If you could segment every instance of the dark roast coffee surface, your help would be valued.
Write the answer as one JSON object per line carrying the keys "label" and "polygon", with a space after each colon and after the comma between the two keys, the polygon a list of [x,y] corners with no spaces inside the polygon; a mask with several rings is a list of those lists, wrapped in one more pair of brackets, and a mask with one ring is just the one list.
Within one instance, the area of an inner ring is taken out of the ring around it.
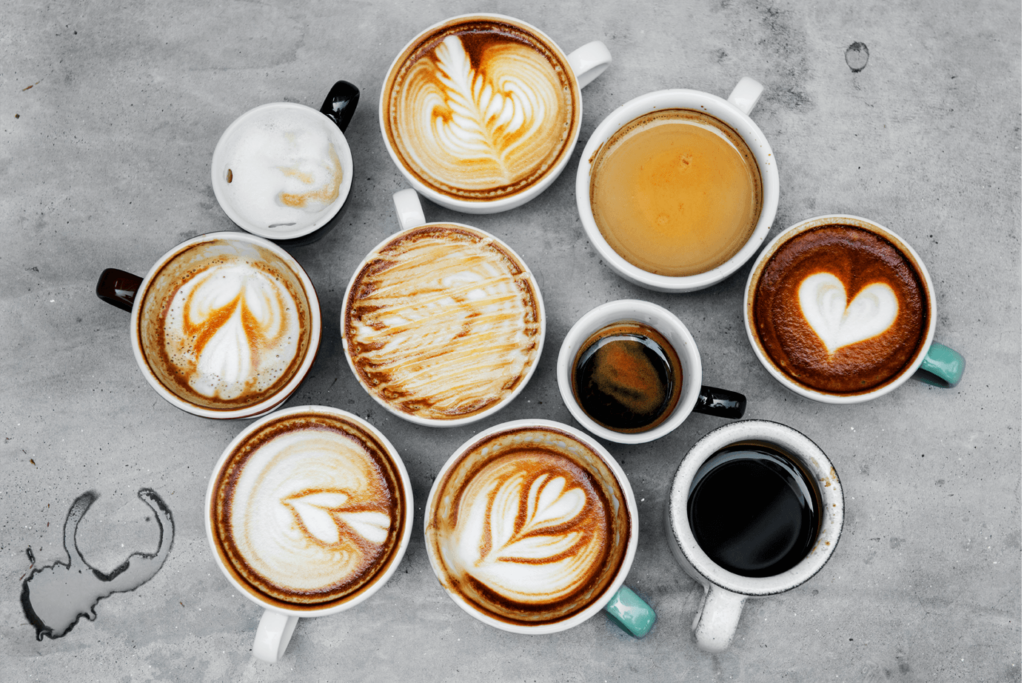
{"label": "dark roast coffee surface", "polygon": [[691,529],[699,545],[716,564],[736,574],[751,577],[773,576],[791,569],[805,557],[814,545],[820,527],[820,497],[815,486],[799,466],[785,455],[766,446],[757,444],[740,444],[723,449],[707,460],[694,477],[688,500],[688,513]]}

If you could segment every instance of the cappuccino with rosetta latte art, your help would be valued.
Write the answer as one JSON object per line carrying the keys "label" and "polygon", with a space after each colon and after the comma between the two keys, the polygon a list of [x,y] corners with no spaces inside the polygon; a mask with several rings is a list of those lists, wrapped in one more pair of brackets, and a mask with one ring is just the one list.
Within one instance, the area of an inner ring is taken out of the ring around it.
{"label": "cappuccino with rosetta latte art", "polygon": [[512,196],[534,186],[570,154],[580,126],[581,116],[579,88],[564,54],[541,32],[507,17],[468,17],[455,18],[415,39],[396,60],[385,83],[382,95],[382,124],[387,141],[401,166],[427,187],[443,195],[464,201],[490,201]]}

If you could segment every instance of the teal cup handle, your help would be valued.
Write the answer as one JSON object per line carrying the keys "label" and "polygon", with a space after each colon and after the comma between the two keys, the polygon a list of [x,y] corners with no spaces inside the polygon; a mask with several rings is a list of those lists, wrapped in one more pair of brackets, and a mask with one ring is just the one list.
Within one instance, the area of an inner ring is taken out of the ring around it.
{"label": "teal cup handle", "polygon": [[966,363],[965,358],[956,351],[937,342],[933,342],[917,372],[914,374],[914,378],[931,385],[943,388],[954,388],[962,378]]}
{"label": "teal cup handle", "polygon": [[657,618],[653,609],[648,604],[629,588],[623,585],[612,597],[605,607],[606,612],[615,624],[631,635],[637,638],[642,638],[647,635],[653,626]]}

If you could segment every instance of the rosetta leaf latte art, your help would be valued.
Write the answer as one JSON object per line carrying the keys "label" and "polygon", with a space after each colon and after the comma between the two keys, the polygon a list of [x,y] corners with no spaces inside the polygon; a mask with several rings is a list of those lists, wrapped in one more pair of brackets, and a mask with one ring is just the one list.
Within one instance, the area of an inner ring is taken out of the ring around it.
{"label": "rosetta leaf latte art", "polygon": [[380,544],[386,541],[391,522],[389,515],[380,512],[351,509],[346,508],[351,496],[341,491],[317,491],[297,494],[283,500],[282,504],[291,509],[297,519],[302,530],[320,544],[337,547],[346,538],[354,534],[371,543]]}
{"label": "rosetta leaf latte art", "polygon": [[514,477],[500,486],[492,499],[489,518],[490,542],[477,565],[484,565],[499,562],[540,562],[557,560],[575,546],[582,534],[570,526],[586,506],[586,495],[581,489],[574,487],[567,488],[565,479],[544,474],[534,480],[527,490],[526,477]]}

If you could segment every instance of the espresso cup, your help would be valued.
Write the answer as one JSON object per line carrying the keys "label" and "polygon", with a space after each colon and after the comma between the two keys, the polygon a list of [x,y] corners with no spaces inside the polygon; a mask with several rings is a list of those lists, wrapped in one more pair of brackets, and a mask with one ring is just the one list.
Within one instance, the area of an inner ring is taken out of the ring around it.
{"label": "espresso cup", "polygon": [[503,408],[520,393],[535,371],[543,346],[546,318],[539,288],[526,264],[508,245],[480,229],[457,223],[427,223],[415,190],[407,189],[393,195],[402,230],[377,245],[357,267],[347,288],[341,315],[342,342],[350,368],[363,388],[390,413],[416,424],[437,427],[456,427],[482,419]]}
{"label": "espresso cup", "polygon": [[[625,280],[656,291],[687,292],[702,289],[724,280],[755,254],[770,230],[778,206],[779,182],[776,161],[766,137],[749,116],[764,88],[751,78],[743,77],[727,99],[694,90],[665,90],[639,96],[615,110],[599,124],[583,149],[576,179],[576,200],[584,231],[605,262]],[[632,227],[622,235],[609,233],[622,243],[614,248],[595,217],[594,202],[605,200],[595,189],[612,151],[623,150],[630,137],[653,130],[663,123],[683,123],[706,138],[699,149],[689,141],[653,142],[651,149],[630,151],[606,193],[621,189],[629,195],[638,196],[629,186],[634,183],[639,188],[668,187],[666,179],[700,188],[700,197],[715,197],[716,193],[737,191],[736,186],[722,184],[716,155],[727,154],[736,179],[750,185],[744,197],[699,207],[711,217],[681,203],[675,191],[666,191],[641,206],[610,207],[607,230],[618,224],[611,217],[625,209]],[[711,237],[728,232],[731,240],[703,251],[708,235],[682,236],[701,226],[712,225],[711,219],[739,204],[747,207],[744,214],[730,217],[738,222],[727,231],[717,229]],[[648,169],[660,182],[649,182],[636,174],[650,152],[676,155],[657,162],[669,165],[662,169]],[[681,264],[655,263],[652,258],[664,259],[676,247],[702,257],[678,270]],[[636,230],[636,221],[642,218],[652,223],[650,233],[660,235],[661,243]],[[631,235],[628,243],[619,238]]]}
{"label": "espresso cup", "polygon": [[[599,305],[578,320],[563,340],[556,367],[556,376],[561,397],[575,419],[586,429],[600,438],[619,443],[638,444],[661,438],[675,429],[693,412],[728,418],[742,418],[747,400],[739,393],[702,385],[702,364],[695,341],[685,325],[669,311],[653,303],[639,300],[621,300]],[[581,387],[586,391],[587,386],[593,387],[594,402],[609,419],[604,424],[585,410]],[[631,418],[642,412],[634,407],[638,404],[654,405],[641,415],[656,415],[655,419],[639,426],[622,429],[623,425],[645,423],[644,418],[630,422]],[[601,344],[606,346],[603,358],[595,352],[589,356],[589,367],[585,366],[581,356]],[[588,372],[585,380],[577,376],[586,368]],[[617,350],[612,343],[622,344]]]}
{"label": "espresso cup", "polygon": [[[732,642],[746,599],[783,593],[802,584],[819,572],[834,552],[843,527],[844,501],[839,479],[827,456],[807,437],[786,425],[760,420],[748,420],[726,425],[702,437],[684,457],[674,477],[667,509],[668,540],[671,551],[686,573],[704,587],[705,593],[692,624],[698,646],[707,652],[722,652]],[[770,536],[776,543],[780,537],[790,542],[786,553],[766,562],[764,553],[779,550],[758,542]],[[812,525],[806,510],[794,510],[798,493],[811,499],[817,510]],[[711,500],[707,507],[694,503],[699,484],[712,487],[703,494]],[[750,517],[741,521],[730,517],[730,509]],[[800,519],[801,533],[785,524]],[[750,532],[745,536],[737,529],[737,520]],[[707,470],[710,461],[728,466]],[[713,511],[718,513],[717,519],[702,519]],[[722,567],[722,557],[729,559],[730,568]],[[698,540],[695,529],[700,533],[706,548]],[[753,461],[752,469],[743,469]],[[743,459],[749,453],[756,457]]]}
{"label": "espresso cup", "polygon": [[191,414],[214,419],[252,418],[280,407],[300,385],[316,358],[321,339],[321,315],[318,297],[310,279],[297,261],[280,247],[259,237],[237,232],[211,233],[188,240],[163,255],[144,278],[113,268],[102,272],[95,291],[100,299],[131,313],[130,334],[134,357],[148,383],[169,403]]}
{"label": "espresso cup", "polygon": [[298,103],[280,102],[261,105],[241,115],[223,133],[214,150],[211,167],[211,182],[217,200],[228,217],[242,229],[267,239],[285,241],[302,239],[323,227],[339,213],[350,192],[354,172],[351,152],[344,133],[355,111],[359,97],[358,88],[345,81],[337,81],[319,110]]}
{"label": "espresso cup", "polygon": [[329,616],[355,607],[382,588],[400,565],[410,540],[414,512],[413,493],[404,463],[387,438],[366,421],[350,413],[325,406],[303,406],[277,412],[250,425],[229,444],[214,469],[207,491],[205,509],[207,539],[219,569],[238,592],[264,610],[254,639],[253,656],[272,663],[282,657],[300,618]]}
{"label": "espresso cup", "polygon": [[425,509],[424,531],[430,564],[441,585],[460,608],[481,622],[512,633],[539,635],[557,632],[577,626],[604,608],[617,625],[638,639],[646,635],[656,621],[655,611],[623,583],[634,559],[639,533],[635,496],[621,467],[597,441],[574,428],[547,420],[520,420],[497,425],[469,439],[449,458],[435,479]]}
{"label": "espresso cup", "polygon": [[845,215],[827,215],[799,222],[778,235],[759,256],[747,279],[744,315],[747,337],[759,361],[775,379],[797,394],[821,402],[839,404],[857,403],[877,398],[892,391],[912,377],[941,388],[955,387],[964,374],[965,360],[958,352],[933,341],[937,318],[935,287],[921,259],[908,243],[888,229],[868,219]]}
{"label": "espresso cup", "polygon": [[454,17],[427,28],[408,43],[393,61],[381,91],[380,128],[390,156],[407,181],[429,200],[453,210],[474,214],[496,213],[521,206],[543,192],[562,172],[576,146],[582,119],[581,89],[601,74],[612,60],[604,43],[593,41],[566,55],[545,33],[523,21],[498,14],[473,14]]}

